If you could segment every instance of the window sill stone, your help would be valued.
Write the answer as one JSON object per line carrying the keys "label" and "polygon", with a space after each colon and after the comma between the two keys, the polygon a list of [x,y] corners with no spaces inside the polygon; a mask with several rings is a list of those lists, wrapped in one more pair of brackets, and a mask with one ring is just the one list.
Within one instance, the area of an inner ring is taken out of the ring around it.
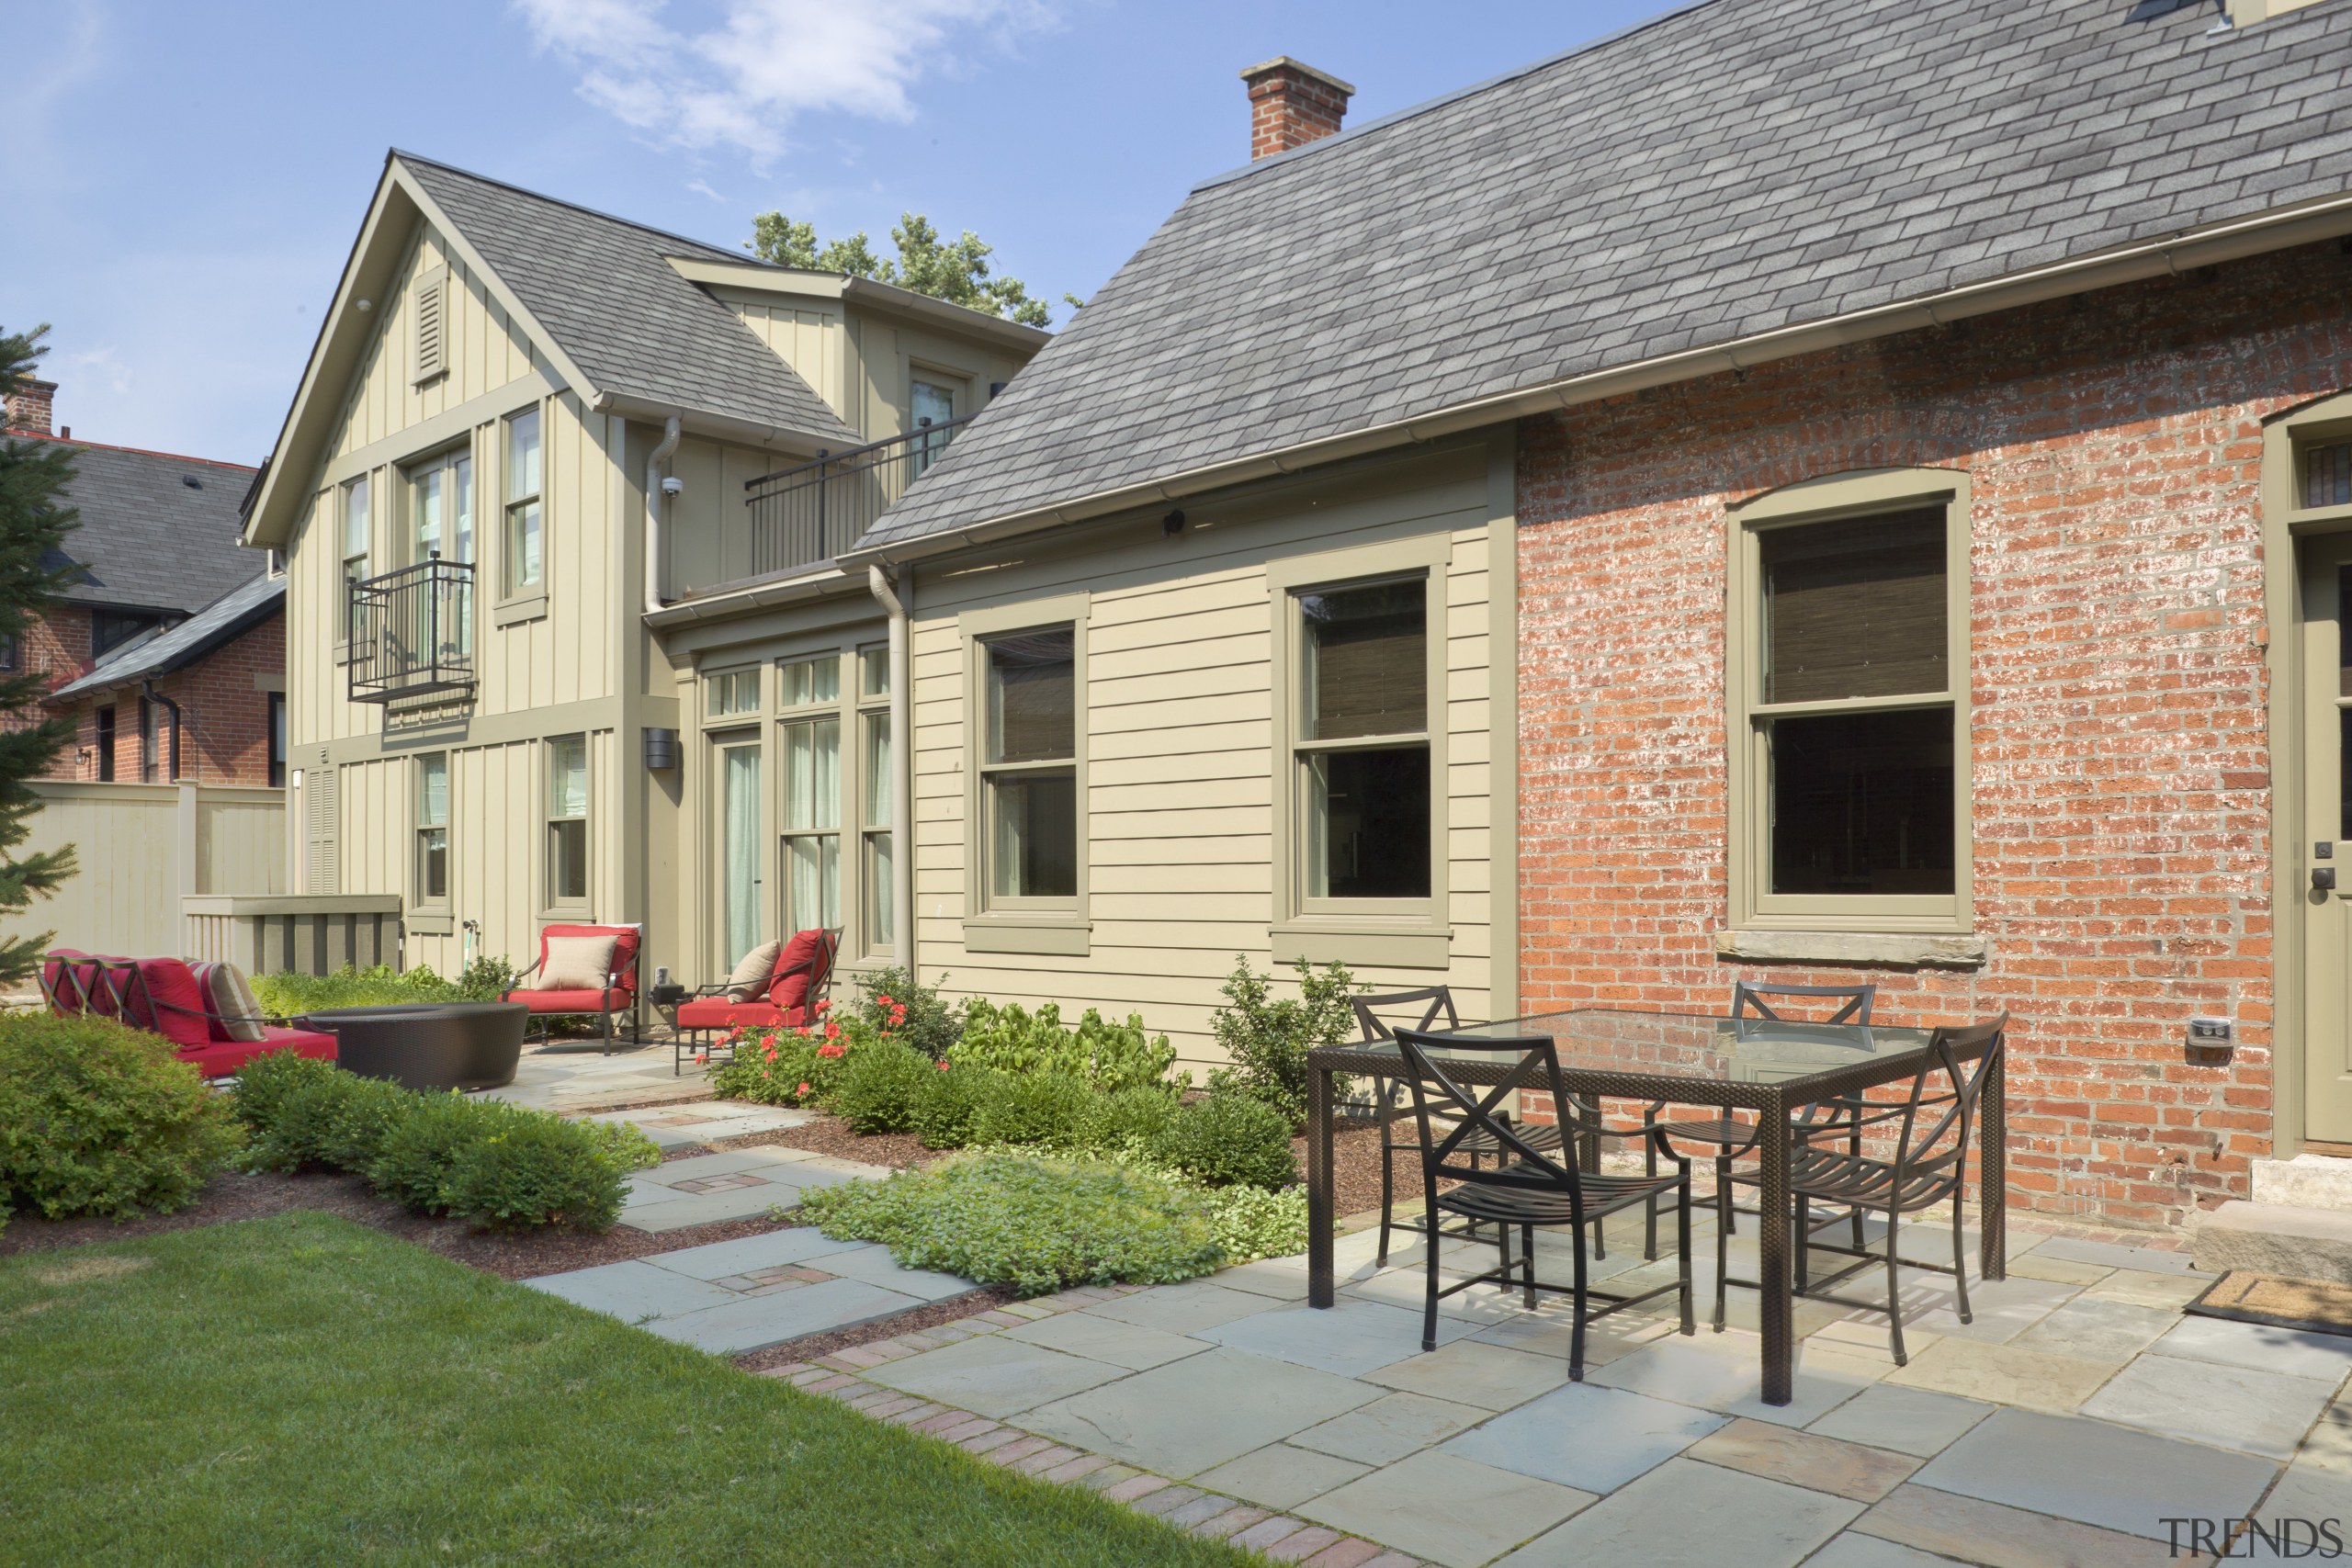
{"label": "window sill stone", "polygon": [[503,600],[494,605],[492,620],[495,626],[503,627],[545,617],[548,613],[548,596],[544,592]]}
{"label": "window sill stone", "polygon": [[1972,969],[1982,967],[1989,959],[1989,944],[1983,936],[1966,933],[1876,933],[1760,930],[1728,930],[1716,932],[1715,943],[1718,959],[1752,963],[1824,963],[1893,967]]}

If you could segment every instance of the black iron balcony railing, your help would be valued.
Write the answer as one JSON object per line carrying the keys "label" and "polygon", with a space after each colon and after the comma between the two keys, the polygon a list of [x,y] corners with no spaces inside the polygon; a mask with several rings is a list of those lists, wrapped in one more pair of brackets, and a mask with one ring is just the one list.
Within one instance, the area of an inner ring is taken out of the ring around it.
{"label": "black iron balcony railing", "polygon": [[913,431],[838,453],[821,453],[815,460],[746,481],[751,524],[751,575],[758,576],[828,560],[863,534],[929,467],[972,416],[933,423],[927,420]]}
{"label": "black iron balcony railing", "polygon": [[379,703],[432,694],[470,691],[476,684],[473,663],[474,568],[471,563],[444,560],[436,554],[428,561],[350,584],[348,687],[351,701]]}

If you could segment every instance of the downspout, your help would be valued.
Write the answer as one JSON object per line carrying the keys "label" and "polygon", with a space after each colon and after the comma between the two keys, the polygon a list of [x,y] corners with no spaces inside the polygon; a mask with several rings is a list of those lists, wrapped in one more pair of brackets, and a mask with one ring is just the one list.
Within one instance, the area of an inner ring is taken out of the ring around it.
{"label": "downspout", "polygon": [[142,679],[141,685],[142,694],[152,702],[159,703],[169,711],[171,717],[170,750],[167,762],[168,783],[179,783],[182,731],[182,712],[176,702],[162,694],[155,686],[152,679]]}
{"label": "downspout", "polygon": [[661,508],[662,496],[660,466],[674,452],[681,441],[681,419],[673,413],[665,420],[663,438],[648,458],[644,488],[646,510],[645,524],[644,599],[646,614],[654,614],[665,607],[661,593]]}
{"label": "downspout", "polygon": [[912,600],[912,569],[904,569],[903,581],[897,583],[879,563],[869,565],[868,588],[888,615],[889,733],[892,770],[890,784],[894,926],[893,943],[899,965],[912,982],[916,976],[914,882],[914,836],[911,817],[910,677],[908,605]]}

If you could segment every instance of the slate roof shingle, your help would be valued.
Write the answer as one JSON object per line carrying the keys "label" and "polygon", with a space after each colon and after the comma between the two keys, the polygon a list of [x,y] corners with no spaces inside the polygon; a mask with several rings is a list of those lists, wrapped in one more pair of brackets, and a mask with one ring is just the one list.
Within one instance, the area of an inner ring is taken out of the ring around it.
{"label": "slate roof shingle", "polygon": [[187,618],[113,650],[85,674],[50,694],[45,700],[55,703],[163,674],[188,664],[281,608],[286,590],[285,578],[259,576],[234,588]]}
{"label": "slate roof shingle", "polygon": [[1202,184],[857,547],[867,551],[1416,417],[1570,377],[1838,316],[2254,215],[2352,189],[2352,0],[2333,0],[2219,37],[2203,5],[2134,22],[2121,0],[2041,0],[2024,7],[1972,0],[1702,0],[1600,43]]}
{"label": "slate roof shingle", "polygon": [[755,423],[853,446],[859,439],[801,377],[767,347],[723,303],[670,266],[667,256],[752,265],[753,258],[582,209],[396,150],[393,155],[597,390]]}
{"label": "slate roof shingle", "polygon": [[79,525],[67,534],[61,558],[44,564],[82,568],[59,594],[66,603],[189,614],[266,570],[266,555],[239,546],[241,504],[255,471],[248,467],[131,448],[64,441],[74,450],[76,473],[65,489],[65,500],[79,512]]}

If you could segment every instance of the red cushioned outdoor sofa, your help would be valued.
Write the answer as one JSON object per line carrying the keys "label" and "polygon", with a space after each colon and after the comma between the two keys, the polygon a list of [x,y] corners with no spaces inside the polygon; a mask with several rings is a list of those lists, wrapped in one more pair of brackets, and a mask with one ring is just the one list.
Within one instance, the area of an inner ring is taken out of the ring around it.
{"label": "red cushioned outdoor sofa", "polygon": [[632,1044],[640,1038],[638,976],[643,933],[640,925],[556,924],[542,927],[538,960],[517,977],[519,982],[542,970],[547,964],[549,937],[614,937],[616,942],[604,987],[540,990],[519,985],[505,994],[505,1001],[523,1003],[538,1024],[540,1043],[548,1043],[548,1019],[558,1016],[596,1016],[601,1020],[603,1050],[609,1055],[616,1044],[613,1019],[624,1012],[631,1017],[629,1038]]}
{"label": "red cushioned outdoor sofa", "polygon": [[209,1078],[229,1077],[255,1057],[283,1050],[330,1062],[337,1059],[337,1043],[333,1034],[264,1023],[261,1040],[237,1040],[189,964],[176,958],[130,959],[87,955],[73,950],[56,950],[44,954],[39,981],[51,1011],[63,1017],[86,1013],[115,1018],[164,1037],[175,1046],[175,1054]]}
{"label": "red cushioned outdoor sofa", "polygon": [[740,1000],[729,998],[726,983],[705,987],[677,1007],[673,1042],[673,1077],[681,1071],[684,1058],[691,1051],[707,1055],[713,1047],[707,1038],[716,1032],[724,1039],[737,1027],[758,1028],[792,1027],[809,1022],[828,986],[842,934],[839,929],[801,931],[781,947],[763,995]]}

